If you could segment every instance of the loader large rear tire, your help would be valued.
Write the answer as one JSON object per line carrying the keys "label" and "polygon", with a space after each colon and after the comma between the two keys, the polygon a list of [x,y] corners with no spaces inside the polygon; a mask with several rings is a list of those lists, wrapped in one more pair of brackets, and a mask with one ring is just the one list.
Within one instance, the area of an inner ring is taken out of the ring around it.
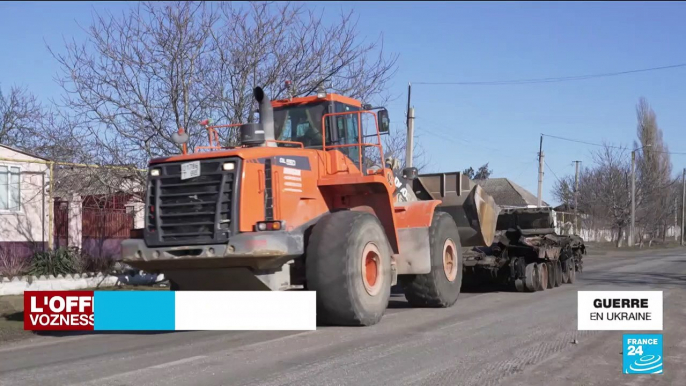
{"label": "loader large rear tire", "polygon": [[439,307],[446,308],[451,306],[456,302],[460,292],[462,283],[463,267],[461,248],[458,229],[452,217],[444,212],[435,212],[429,230],[429,237],[431,268],[431,272],[427,274],[405,275],[399,276],[399,280],[404,290],[408,303],[414,307]]}
{"label": "loader large rear tire", "polygon": [[388,305],[391,286],[391,249],[382,225],[374,215],[364,212],[343,211],[332,213],[321,219],[313,228],[306,250],[306,271],[307,289],[317,292],[317,313],[318,323],[334,325],[373,325],[380,321]]}

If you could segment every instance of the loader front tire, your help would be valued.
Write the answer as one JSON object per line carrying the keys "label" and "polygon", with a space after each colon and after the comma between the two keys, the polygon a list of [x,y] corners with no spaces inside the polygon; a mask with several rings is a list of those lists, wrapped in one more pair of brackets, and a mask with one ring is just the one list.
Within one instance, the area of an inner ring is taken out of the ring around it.
{"label": "loader front tire", "polygon": [[453,219],[449,214],[442,212],[435,212],[429,230],[431,273],[399,276],[399,280],[404,290],[407,301],[412,307],[439,307],[446,308],[451,306],[456,302],[460,292],[462,283],[463,267],[461,248],[458,229]]}
{"label": "loader front tire", "polygon": [[308,290],[316,291],[318,323],[333,325],[374,325],[380,321],[388,305],[391,286],[391,250],[383,227],[375,216],[365,212],[341,211],[329,214],[320,220],[313,228],[306,250],[306,277]]}

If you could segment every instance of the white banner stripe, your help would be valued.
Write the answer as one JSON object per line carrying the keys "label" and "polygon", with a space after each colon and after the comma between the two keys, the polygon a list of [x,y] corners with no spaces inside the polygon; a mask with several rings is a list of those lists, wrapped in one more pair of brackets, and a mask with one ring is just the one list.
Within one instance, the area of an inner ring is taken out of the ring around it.
{"label": "white banner stripe", "polygon": [[284,187],[283,191],[288,192],[297,192],[299,193],[303,191],[301,189],[285,188]]}
{"label": "white banner stripe", "polygon": [[302,188],[302,184],[301,183],[291,182],[284,182],[284,186],[294,187],[301,188]]}
{"label": "white banner stripe", "polygon": [[303,330],[316,330],[316,293],[312,291],[184,291],[175,293],[175,330],[286,330],[290,331]]}
{"label": "white banner stripe", "polygon": [[298,181],[298,182],[302,181],[301,177],[291,176],[287,175],[283,177],[285,178],[283,179],[293,181]]}

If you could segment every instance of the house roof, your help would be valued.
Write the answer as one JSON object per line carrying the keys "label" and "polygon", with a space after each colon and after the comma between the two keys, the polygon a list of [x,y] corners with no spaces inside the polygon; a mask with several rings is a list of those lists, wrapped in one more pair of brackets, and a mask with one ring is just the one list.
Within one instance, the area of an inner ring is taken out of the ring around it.
{"label": "house roof", "polygon": [[82,196],[103,195],[108,195],[124,193],[137,193],[142,191],[140,181],[145,181],[145,176],[134,170],[98,168],[72,167],[61,167],[55,169],[54,176],[54,197],[66,198],[76,193]]}
{"label": "house roof", "polygon": [[[0,147],[2,147],[10,150],[30,157],[39,159],[47,161],[51,161],[49,159],[39,156],[30,153],[23,150],[18,149],[8,145],[0,144]],[[18,160],[16,161],[20,161],[22,160]]]}
{"label": "house roof", "polygon": [[[493,197],[497,205],[504,207],[518,207],[537,206],[537,197],[519,185],[506,178],[490,178],[492,179],[480,180],[474,180],[474,182],[481,186],[486,192]],[[542,202],[544,206],[549,206],[546,202]]]}

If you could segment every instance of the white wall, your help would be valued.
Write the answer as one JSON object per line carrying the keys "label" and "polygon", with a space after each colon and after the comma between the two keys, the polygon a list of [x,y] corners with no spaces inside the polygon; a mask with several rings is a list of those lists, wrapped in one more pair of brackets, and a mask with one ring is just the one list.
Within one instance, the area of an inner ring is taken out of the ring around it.
{"label": "white wall", "polygon": [[17,212],[11,212],[0,210],[0,242],[48,242],[48,234],[49,228],[48,223],[50,206],[47,188],[43,192],[42,175],[44,175],[45,183],[49,184],[49,166],[44,164],[21,162],[22,160],[39,161],[45,161],[0,146],[0,158],[10,159],[18,161],[8,161],[0,160],[0,165],[11,167],[19,167],[21,171],[21,209]]}

